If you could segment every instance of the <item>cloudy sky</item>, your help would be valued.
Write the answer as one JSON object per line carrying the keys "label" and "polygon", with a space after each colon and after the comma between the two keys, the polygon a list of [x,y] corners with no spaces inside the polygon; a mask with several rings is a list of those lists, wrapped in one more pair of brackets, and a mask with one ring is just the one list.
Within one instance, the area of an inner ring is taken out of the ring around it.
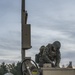
{"label": "cloudy sky", "polygon": [[[61,42],[61,46],[62,45],[60,50],[61,52],[61,65],[63,64],[67,65],[69,61],[72,61],[74,66],[75,66],[75,0],[26,0],[26,9],[28,12],[28,23],[31,24],[31,38],[32,48],[30,50],[26,51],[26,56],[31,56],[33,60],[35,56],[39,51],[39,49],[41,45],[45,45],[45,47],[48,43],[52,43],[57,40]],[[0,63],[4,61],[7,63],[9,63],[16,62],[21,60],[21,0],[0,0]]]}

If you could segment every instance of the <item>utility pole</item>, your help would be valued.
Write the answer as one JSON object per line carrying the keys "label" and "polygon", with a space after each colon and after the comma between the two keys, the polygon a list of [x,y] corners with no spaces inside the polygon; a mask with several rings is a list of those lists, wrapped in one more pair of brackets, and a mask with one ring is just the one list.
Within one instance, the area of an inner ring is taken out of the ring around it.
{"label": "utility pole", "polygon": [[29,24],[27,24],[28,13],[27,12],[25,9],[25,0],[22,0],[21,7],[21,50],[22,62],[24,60],[26,56],[25,57],[25,53],[26,55],[25,50],[27,50],[31,48],[31,25]]}

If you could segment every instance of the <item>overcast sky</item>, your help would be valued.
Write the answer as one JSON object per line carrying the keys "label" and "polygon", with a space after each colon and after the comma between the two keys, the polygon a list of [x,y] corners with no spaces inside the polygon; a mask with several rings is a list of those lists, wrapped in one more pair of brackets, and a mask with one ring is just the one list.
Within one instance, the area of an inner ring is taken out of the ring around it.
{"label": "overcast sky", "polygon": [[[63,64],[67,65],[69,61],[72,61],[74,66],[75,66],[75,0],[26,0],[26,9],[28,12],[28,23],[31,24],[31,38],[32,48],[25,53],[27,54],[25,55],[33,57],[31,58],[34,59],[36,53],[37,54],[39,51],[39,49],[41,45],[45,45],[45,47],[48,43],[52,43],[57,40],[61,42],[61,46],[62,45],[60,50],[61,52],[61,65]],[[0,63],[4,61],[7,63],[9,63],[16,62],[21,60],[21,0],[0,0]]]}

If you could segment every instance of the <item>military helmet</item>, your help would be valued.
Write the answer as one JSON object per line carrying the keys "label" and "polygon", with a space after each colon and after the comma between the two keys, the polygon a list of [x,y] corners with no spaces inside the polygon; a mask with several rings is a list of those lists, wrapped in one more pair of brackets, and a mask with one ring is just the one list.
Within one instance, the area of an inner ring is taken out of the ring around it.
{"label": "military helmet", "polygon": [[52,43],[51,45],[50,43],[45,47],[47,48],[51,48]]}
{"label": "military helmet", "polygon": [[62,44],[58,41],[54,41],[56,42],[52,42],[54,43],[52,44],[54,48],[59,49],[60,49],[61,45]]}
{"label": "military helmet", "polygon": [[45,49],[45,48],[44,44],[43,46],[41,46],[39,50],[40,50],[40,52]]}

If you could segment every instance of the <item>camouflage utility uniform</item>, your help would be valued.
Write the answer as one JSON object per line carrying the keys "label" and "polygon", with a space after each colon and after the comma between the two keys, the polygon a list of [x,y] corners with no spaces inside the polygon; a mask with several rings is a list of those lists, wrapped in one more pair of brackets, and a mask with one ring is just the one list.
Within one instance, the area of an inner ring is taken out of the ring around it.
{"label": "camouflage utility uniform", "polygon": [[52,65],[52,67],[59,67],[60,59],[61,57],[60,50],[59,50],[61,45],[59,41],[55,41],[53,44],[49,44],[45,47],[46,46],[41,46],[39,56],[40,54],[39,59],[39,66],[41,66],[42,67],[44,63],[51,63]]}

